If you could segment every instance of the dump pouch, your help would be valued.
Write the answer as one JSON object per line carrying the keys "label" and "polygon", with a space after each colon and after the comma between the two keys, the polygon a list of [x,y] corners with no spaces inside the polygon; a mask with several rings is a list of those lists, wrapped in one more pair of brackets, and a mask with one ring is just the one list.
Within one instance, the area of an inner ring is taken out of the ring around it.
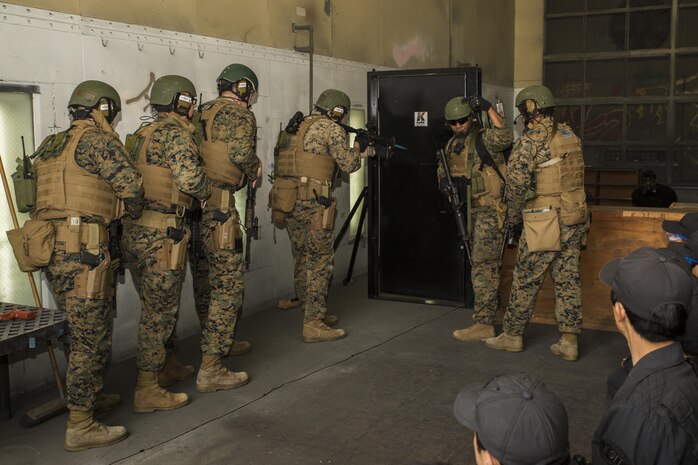
{"label": "dump pouch", "polygon": [[279,177],[275,179],[270,195],[270,204],[273,212],[276,211],[285,213],[289,213],[293,210],[295,203],[298,198],[298,181],[290,178]]}
{"label": "dump pouch", "polygon": [[26,272],[32,272],[37,271],[40,267],[47,266],[51,259],[55,242],[55,233],[53,224],[47,221],[37,220],[27,220],[22,227],[13,230],[7,231],[8,238],[21,271]]}
{"label": "dump pouch", "polygon": [[233,250],[237,252],[242,252],[242,232],[239,223],[232,214],[227,221],[218,223],[212,232],[212,243],[214,251],[227,250]]}
{"label": "dump pouch", "polygon": [[111,260],[108,252],[105,252],[103,261],[97,266],[91,269],[88,265],[84,265],[84,270],[75,276],[75,286],[73,290],[75,297],[86,299],[93,299],[102,300],[111,298],[113,289],[112,284],[112,279]]}
{"label": "dump pouch", "polygon": [[191,236],[191,231],[188,226],[184,226],[185,235],[180,241],[176,242],[170,238],[165,239],[161,248],[156,253],[156,262],[155,267],[157,271],[179,271],[183,270],[186,261],[187,249]]}
{"label": "dump pouch", "polygon": [[577,189],[567,192],[562,192],[560,196],[561,206],[560,213],[562,224],[570,226],[580,224],[587,221],[588,213],[586,201],[586,192],[582,189]]}
{"label": "dump pouch", "polygon": [[557,209],[553,208],[545,208],[547,209],[523,210],[524,233],[529,252],[560,251],[561,247],[560,236],[560,229]]}

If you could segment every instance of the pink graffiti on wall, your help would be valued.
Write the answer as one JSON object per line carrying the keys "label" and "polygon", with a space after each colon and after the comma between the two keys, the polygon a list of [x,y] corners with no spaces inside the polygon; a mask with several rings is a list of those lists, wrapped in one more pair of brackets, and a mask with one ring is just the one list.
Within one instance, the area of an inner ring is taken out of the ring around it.
{"label": "pink graffiti on wall", "polygon": [[414,58],[421,61],[426,61],[430,53],[429,48],[426,44],[423,39],[419,37],[415,37],[401,45],[395,45],[392,50],[393,58],[397,66],[401,68],[406,65],[411,58]]}

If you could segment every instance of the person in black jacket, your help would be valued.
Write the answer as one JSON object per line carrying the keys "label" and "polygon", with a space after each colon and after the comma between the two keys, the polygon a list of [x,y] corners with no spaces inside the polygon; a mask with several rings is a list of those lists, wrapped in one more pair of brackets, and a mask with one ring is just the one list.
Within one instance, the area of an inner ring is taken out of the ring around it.
{"label": "person in black jacket", "polygon": [[641,181],[640,186],[635,189],[632,194],[632,205],[638,207],[668,208],[673,203],[677,201],[677,195],[671,187],[656,183],[656,174],[651,170],[644,170],[641,174]]}

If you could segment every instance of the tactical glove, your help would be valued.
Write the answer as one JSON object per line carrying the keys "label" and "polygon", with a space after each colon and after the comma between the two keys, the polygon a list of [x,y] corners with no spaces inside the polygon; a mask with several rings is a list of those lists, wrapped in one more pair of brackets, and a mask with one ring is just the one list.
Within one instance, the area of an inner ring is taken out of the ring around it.
{"label": "tactical glove", "polygon": [[476,95],[472,95],[467,98],[469,106],[475,111],[483,111],[487,112],[491,108],[492,104],[488,100],[481,96]]}
{"label": "tactical glove", "polygon": [[368,134],[366,131],[362,131],[357,134],[355,138],[355,143],[358,143],[360,152],[365,152],[368,147],[370,142]]}

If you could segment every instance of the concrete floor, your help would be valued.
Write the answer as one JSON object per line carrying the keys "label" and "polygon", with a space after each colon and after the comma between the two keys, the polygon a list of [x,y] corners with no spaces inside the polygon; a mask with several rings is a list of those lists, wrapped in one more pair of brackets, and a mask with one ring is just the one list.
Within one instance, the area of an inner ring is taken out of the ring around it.
{"label": "concrete floor", "polygon": [[[586,330],[581,341],[581,360],[570,364],[550,354],[548,348],[558,337],[554,326],[530,325],[525,336],[526,352],[516,354],[489,350],[481,343],[462,343],[451,338],[452,330],[470,324],[470,310],[367,299],[365,275],[349,287],[333,286],[329,304],[350,336],[332,343],[304,344],[301,340],[301,311],[271,308],[242,319],[238,335],[252,342],[252,353],[225,361],[231,369],[248,371],[252,382],[241,389],[207,394],[196,393],[192,379],[172,386],[191,395],[191,404],[178,410],[139,415],[131,412],[136,370],[133,358],[112,366],[104,382],[108,391],[122,394],[124,405],[100,418],[106,424],[126,426],[131,436],[114,446],[72,454],[62,449],[66,414],[30,429],[22,429],[18,423],[24,411],[54,397],[52,390],[30,393],[14,400],[15,417],[0,424],[0,465],[48,464],[93,465],[110,464],[269,464],[402,465],[416,461],[472,464],[472,434],[453,419],[452,403],[459,390],[468,383],[482,382],[499,373],[526,371],[539,376],[565,402],[570,420],[570,450],[589,456],[591,436],[606,406],[605,378],[627,351],[623,337],[613,333]],[[181,359],[189,363],[199,363],[196,337],[182,341]]]}

